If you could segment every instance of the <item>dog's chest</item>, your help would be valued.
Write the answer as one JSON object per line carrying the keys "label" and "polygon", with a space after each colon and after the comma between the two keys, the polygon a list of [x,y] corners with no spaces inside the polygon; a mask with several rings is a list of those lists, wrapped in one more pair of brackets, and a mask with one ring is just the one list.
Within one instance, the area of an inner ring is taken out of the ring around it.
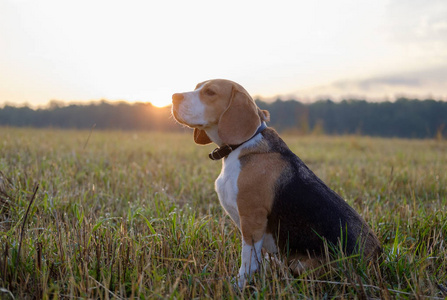
{"label": "dog's chest", "polygon": [[215,182],[215,188],[219,198],[221,204],[229,215],[240,229],[240,222],[237,204],[237,200],[238,188],[237,184],[239,175],[241,168],[240,162],[238,158],[239,156],[240,150],[238,149],[233,152],[224,160],[221,173]]}

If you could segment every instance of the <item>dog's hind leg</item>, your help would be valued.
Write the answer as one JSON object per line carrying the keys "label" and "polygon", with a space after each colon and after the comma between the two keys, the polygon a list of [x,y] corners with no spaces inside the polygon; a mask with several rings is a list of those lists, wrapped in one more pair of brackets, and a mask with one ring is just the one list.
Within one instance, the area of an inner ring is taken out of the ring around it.
{"label": "dog's hind leg", "polygon": [[318,276],[321,272],[322,259],[309,257],[310,256],[300,255],[295,255],[288,259],[287,262],[288,265],[293,274],[296,276],[302,275],[305,271],[306,272],[313,270],[315,270],[311,272]]}

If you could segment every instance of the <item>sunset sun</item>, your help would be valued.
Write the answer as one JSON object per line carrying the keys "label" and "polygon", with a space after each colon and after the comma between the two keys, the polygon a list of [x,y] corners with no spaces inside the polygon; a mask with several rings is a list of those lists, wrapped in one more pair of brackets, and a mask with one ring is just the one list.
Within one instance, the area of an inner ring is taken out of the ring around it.
{"label": "sunset sun", "polygon": [[166,100],[167,99],[160,99],[158,100],[154,100],[148,101],[154,106],[160,108],[165,107],[171,104],[171,103],[170,99]]}

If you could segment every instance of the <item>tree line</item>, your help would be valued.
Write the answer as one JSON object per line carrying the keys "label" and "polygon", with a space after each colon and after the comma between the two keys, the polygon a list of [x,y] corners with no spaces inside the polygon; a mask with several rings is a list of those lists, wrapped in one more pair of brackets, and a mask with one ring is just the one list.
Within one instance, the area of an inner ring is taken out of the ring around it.
{"label": "tree line", "polygon": [[258,102],[260,108],[269,110],[271,114],[271,125],[281,131],[293,129],[304,134],[312,132],[338,135],[345,134],[359,134],[371,136],[414,138],[430,138],[446,136],[447,132],[447,101],[423,100],[400,98],[393,102],[368,102],[364,100],[344,100],[340,102],[335,102],[328,100],[305,104],[293,100],[285,101],[278,100],[272,103]]}
{"label": "tree line", "polygon": [[[447,136],[447,101],[423,100],[400,98],[393,102],[368,102],[364,100],[346,100],[339,102],[327,100],[310,103],[304,103],[294,100],[283,101],[279,99],[270,103],[256,100],[258,106],[262,109],[267,109],[272,116],[269,125],[280,131],[303,134],[318,133],[342,135],[340,134],[359,134],[373,136],[413,138],[431,138]],[[0,109],[0,126],[29,127],[45,127],[87,129],[94,126],[98,129],[142,130],[173,131],[185,130],[170,117],[170,107],[160,108],[155,107],[148,103],[130,103],[124,102],[112,103],[105,101],[83,105],[63,105],[58,102],[51,102],[47,108],[33,109],[29,107],[18,107],[7,105]]]}

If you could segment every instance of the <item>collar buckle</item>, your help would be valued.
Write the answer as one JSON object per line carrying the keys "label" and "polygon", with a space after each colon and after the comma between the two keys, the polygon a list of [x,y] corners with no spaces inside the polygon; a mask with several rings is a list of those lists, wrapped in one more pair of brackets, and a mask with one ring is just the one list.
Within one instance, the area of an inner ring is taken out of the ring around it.
{"label": "collar buckle", "polygon": [[[217,148],[216,148],[210,153],[209,154],[209,158],[213,160],[219,160],[229,155],[232,151],[237,148],[238,145],[236,146],[225,145],[225,146]],[[233,148],[234,146],[234,149]]]}

